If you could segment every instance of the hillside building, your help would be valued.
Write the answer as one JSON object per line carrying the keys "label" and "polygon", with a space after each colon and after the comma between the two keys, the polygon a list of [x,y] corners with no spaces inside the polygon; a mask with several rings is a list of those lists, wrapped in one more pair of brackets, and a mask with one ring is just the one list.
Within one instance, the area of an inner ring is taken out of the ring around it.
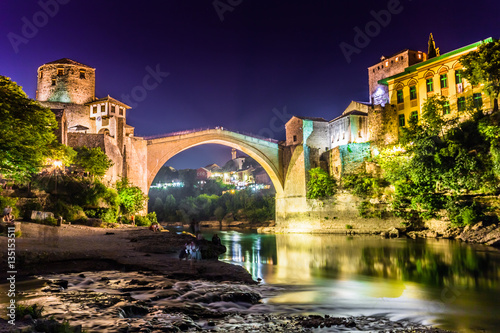
{"label": "hillside building", "polygon": [[145,143],[143,139],[134,137],[134,128],[126,123],[127,112],[131,107],[109,96],[97,99],[95,95],[95,69],[91,67],[67,58],[63,58],[40,66],[37,72],[37,83],[36,100],[42,105],[49,108],[55,113],[59,126],[56,134],[60,142],[72,147],[80,147],[85,146],[90,148],[99,147],[105,152],[114,164],[108,171],[104,179],[108,183],[114,183],[121,177],[128,177],[131,182],[140,186],[146,183],[145,178],[146,171],[142,163],[136,163],[145,159]]}

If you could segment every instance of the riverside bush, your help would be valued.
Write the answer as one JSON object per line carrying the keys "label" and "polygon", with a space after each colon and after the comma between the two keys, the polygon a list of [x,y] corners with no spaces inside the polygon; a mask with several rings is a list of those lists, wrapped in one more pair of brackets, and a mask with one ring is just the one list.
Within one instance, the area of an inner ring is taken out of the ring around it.
{"label": "riverside bush", "polygon": [[42,318],[44,310],[44,306],[43,305],[41,306],[35,303],[36,304],[29,305],[21,303],[16,304],[15,312],[16,320],[21,320],[24,316],[29,315],[34,319],[37,319]]}

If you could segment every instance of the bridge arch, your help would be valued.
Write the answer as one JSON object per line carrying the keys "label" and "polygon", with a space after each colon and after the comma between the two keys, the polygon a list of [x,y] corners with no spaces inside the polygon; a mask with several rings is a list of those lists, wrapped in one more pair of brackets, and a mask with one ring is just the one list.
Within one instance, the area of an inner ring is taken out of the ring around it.
{"label": "bridge arch", "polygon": [[218,144],[230,147],[242,151],[251,157],[262,166],[269,176],[275,188],[277,197],[281,197],[283,193],[284,178],[281,161],[282,152],[280,147],[277,142],[273,142],[252,136],[217,128],[205,130],[189,132],[181,134],[147,138],[147,189],[149,189],[156,175],[164,164],[171,158],[181,152],[196,146],[207,144]]}

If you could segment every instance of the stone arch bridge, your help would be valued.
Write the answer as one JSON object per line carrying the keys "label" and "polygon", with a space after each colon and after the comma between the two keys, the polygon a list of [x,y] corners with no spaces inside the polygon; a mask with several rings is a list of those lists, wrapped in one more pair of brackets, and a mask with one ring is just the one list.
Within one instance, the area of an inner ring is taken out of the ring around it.
{"label": "stone arch bridge", "polygon": [[282,163],[282,148],[276,140],[259,138],[255,136],[231,131],[221,128],[197,130],[179,132],[163,135],[143,138],[147,140],[147,188],[149,189],[156,175],[160,169],[170,158],[183,151],[196,146],[206,144],[218,144],[227,146],[244,152],[257,161],[265,170],[271,179],[276,190],[277,196],[282,196],[283,192],[283,183],[284,179]]}
{"label": "stone arch bridge", "polygon": [[281,142],[248,134],[231,131],[221,127],[197,130],[191,130],[149,137],[132,137],[133,144],[128,146],[131,150],[125,152],[124,174],[130,181],[138,186],[147,194],[156,175],[160,169],[170,158],[183,151],[196,146],[206,144],[218,144],[228,146],[244,152],[254,159],[262,166],[269,176],[276,190],[276,226],[283,225],[298,231],[311,229],[311,225],[303,228],[305,220],[311,220],[311,204],[306,197],[307,170],[320,165],[320,156],[327,151],[325,144],[328,135],[327,122],[320,122],[294,117],[286,125],[286,141]]}

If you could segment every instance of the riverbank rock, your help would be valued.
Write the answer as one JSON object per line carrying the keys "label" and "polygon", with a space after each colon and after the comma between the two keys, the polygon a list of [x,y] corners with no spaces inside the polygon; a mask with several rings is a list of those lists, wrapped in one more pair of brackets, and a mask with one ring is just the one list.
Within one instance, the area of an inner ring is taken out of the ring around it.
{"label": "riverbank rock", "polygon": [[497,224],[492,224],[488,226],[484,226],[481,222],[473,226],[466,226],[461,234],[456,238],[465,242],[474,243],[484,244],[499,247],[500,245],[500,228]]}

